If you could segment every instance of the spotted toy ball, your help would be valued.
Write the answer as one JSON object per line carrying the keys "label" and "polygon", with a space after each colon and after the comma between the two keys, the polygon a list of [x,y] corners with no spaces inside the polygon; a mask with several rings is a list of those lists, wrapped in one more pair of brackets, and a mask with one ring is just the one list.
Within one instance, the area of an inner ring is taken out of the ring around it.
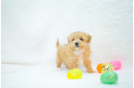
{"label": "spotted toy ball", "polygon": [[74,69],[70,70],[67,74],[68,79],[81,79],[82,77],[82,71],[78,69]]}
{"label": "spotted toy ball", "polygon": [[108,63],[104,63],[102,66],[101,73],[104,73],[110,71],[114,71],[114,68],[112,64],[107,62]]}

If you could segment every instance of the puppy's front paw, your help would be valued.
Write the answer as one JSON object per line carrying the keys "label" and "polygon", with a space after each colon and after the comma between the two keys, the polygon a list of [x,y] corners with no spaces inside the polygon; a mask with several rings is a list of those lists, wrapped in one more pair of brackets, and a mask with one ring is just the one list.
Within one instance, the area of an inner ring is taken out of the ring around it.
{"label": "puppy's front paw", "polygon": [[96,73],[96,71],[91,70],[87,70],[88,73]]}
{"label": "puppy's front paw", "polygon": [[61,68],[59,67],[57,66],[57,68]]}
{"label": "puppy's front paw", "polygon": [[60,68],[61,66],[62,65],[57,65],[57,68]]}

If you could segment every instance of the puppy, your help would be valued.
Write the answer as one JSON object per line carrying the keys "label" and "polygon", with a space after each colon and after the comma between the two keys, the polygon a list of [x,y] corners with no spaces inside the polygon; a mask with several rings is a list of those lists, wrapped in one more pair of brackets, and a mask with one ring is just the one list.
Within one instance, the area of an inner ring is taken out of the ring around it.
{"label": "puppy", "polygon": [[90,44],[91,39],[91,35],[87,34],[83,32],[77,31],[79,32],[75,32],[69,35],[68,40],[69,44],[61,45],[59,45],[59,41],[57,39],[56,47],[57,45],[57,58],[56,63],[57,61],[57,67],[61,67],[61,63],[65,63],[68,69],[69,68],[70,70],[78,67],[82,65],[83,64],[84,64],[86,68],[88,73],[92,73],[96,72],[92,69],[90,57],[89,57],[91,52],[89,42]]}

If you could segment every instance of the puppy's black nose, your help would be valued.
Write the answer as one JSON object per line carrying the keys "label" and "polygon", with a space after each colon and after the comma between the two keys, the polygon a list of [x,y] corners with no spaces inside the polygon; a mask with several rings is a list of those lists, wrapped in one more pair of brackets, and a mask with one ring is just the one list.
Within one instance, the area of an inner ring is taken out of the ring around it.
{"label": "puppy's black nose", "polygon": [[77,47],[79,43],[76,42],[75,44]]}

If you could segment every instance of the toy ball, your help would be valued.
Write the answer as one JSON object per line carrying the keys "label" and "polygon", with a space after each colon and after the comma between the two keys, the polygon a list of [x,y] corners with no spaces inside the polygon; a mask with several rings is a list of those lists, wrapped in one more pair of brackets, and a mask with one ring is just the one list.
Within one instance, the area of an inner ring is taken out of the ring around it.
{"label": "toy ball", "polygon": [[118,76],[114,71],[110,71],[108,72],[107,72],[103,74],[102,74],[100,79],[102,83],[109,84],[115,84],[118,80]]}
{"label": "toy ball", "polygon": [[102,66],[101,73],[104,73],[108,71],[113,71],[114,69],[113,65],[112,64],[107,62],[108,63],[104,63]]}
{"label": "toy ball", "polygon": [[110,63],[114,66],[114,70],[116,70],[120,69],[121,65],[121,62],[119,61],[111,61]]}
{"label": "toy ball", "polygon": [[70,70],[67,74],[68,79],[81,79],[82,77],[82,71],[78,69],[74,69]]}
{"label": "toy ball", "polygon": [[103,63],[99,63],[101,64],[98,64],[97,69],[98,72],[101,73],[101,71]]}

